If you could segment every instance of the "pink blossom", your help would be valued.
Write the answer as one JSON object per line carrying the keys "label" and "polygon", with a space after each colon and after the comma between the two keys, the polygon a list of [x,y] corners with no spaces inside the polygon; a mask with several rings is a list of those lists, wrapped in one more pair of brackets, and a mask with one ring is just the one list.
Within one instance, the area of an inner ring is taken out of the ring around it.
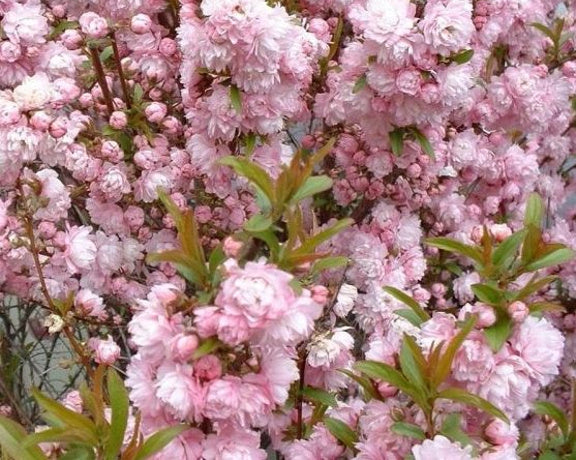
{"label": "pink blossom", "polygon": [[431,440],[425,440],[422,444],[412,447],[412,453],[416,460],[471,460],[472,458],[471,453],[472,449],[470,445],[463,449],[458,443],[453,443],[448,439],[441,435],[437,435]]}
{"label": "pink blossom", "polygon": [[108,34],[109,30],[108,25],[105,19],[97,14],[89,11],[81,15],[79,19],[80,26],[82,31],[91,38],[103,38]]}
{"label": "pink blossom", "polygon": [[68,268],[72,274],[90,268],[95,261],[97,249],[94,240],[91,227],[82,226],[78,227],[74,226],[67,229],[64,240],[65,248],[63,256]]}
{"label": "pink blossom", "polygon": [[106,340],[95,338],[90,339],[89,344],[94,353],[94,358],[97,363],[102,364],[112,365],[120,356],[120,348],[114,341],[111,336],[107,336]]}

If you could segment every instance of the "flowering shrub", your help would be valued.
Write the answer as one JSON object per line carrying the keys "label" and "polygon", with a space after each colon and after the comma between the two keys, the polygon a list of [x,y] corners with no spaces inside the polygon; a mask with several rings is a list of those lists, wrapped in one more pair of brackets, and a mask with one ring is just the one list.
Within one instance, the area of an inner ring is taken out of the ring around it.
{"label": "flowering shrub", "polygon": [[[568,459],[576,456],[576,259],[576,113],[576,4],[570,1],[424,0],[5,0],[0,3],[0,289],[0,453],[13,459],[322,459]],[[66,358],[58,362],[67,383],[57,383],[51,372],[57,343],[66,347]],[[39,354],[46,364],[28,382],[22,370],[36,368]]]}

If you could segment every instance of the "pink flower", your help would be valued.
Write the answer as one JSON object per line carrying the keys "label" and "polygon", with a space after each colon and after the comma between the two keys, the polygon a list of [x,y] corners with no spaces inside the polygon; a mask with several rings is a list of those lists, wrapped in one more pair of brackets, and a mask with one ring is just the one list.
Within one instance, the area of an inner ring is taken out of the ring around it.
{"label": "pink flower", "polygon": [[225,237],[223,244],[223,251],[227,257],[237,257],[244,245],[241,241],[236,240],[232,237]]}
{"label": "pink flower", "polygon": [[517,326],[510,340],[513,350],[523,359],[527,366],[532,377],[542,385],[548,385],[558,373],[558,367],[563,356],[564,344],[564,338],[560,331],[555,328],[549,321],[543,318],[539,319],[530,315],[524,322]]}
{"label": "pink flower", "polygon": [[244,268],[240,268],[235,260],[231,259],[225,263],[227,276],[217,297],[215,303],[222,308],[224,314],[243,318],[251,328],[263,327],[271,321],[280,317],[289,312],[290,306],[295,300],[296,296],[289,283],[293,279],[291,275],[261,261],[257,263],[249,261]]}
{"label": "pink flower", "polygon": [[103,340],[96,338],[91,338],[89,341],[89,347],[93,350],[94,354],[94,358],[97,363],[101,364],[112,365],[120,356],[120,348],[114,341],[111,336],[107,336],[107,340]]}
{"label": "pink flower", "polygon": [[21,84],[14,88],[13,95],[14,102],[18,104],[23,111],[42,109],[52,100],[53,94],[52,83],[46,74],[42,73],[35,73],[34,75],[25,77]]}
{"label": "pink flower", "polygon": [[485,433],[490,442],[499,446],[516,446],[519,438],[519,431],[515,424],[508,424],[499,419],[495,419],[485,428]]}
{"label": "pink flower", "polygon": [[109,121],[111,127],[117,130],[120,130],[126,127],[128,121],[127,117],[125,113],[120,111],[114,111],[111,115]]}
{"label": "pink flower", "polygon": [[31,1],[27,1],[22,3],[17,2],[11,3],[9,8],[2,20],[2,29],[10,41],[24,45],[30,46],[45,43],[45,37],[49,32],[49,26],[48,21],[44,13],[44,8],[40,2]]}
{"label": "pink flower", "polygon": [[204,407],[205,391],[200,384],[195,381],[192,375],[193,374],[192,367],[186,364],[176,365],[167,362],[158,369],[158,373],[156,386],[156,397],[165,404],[171,413],[181,419],[189,419],[198,420]]}
{"label": "pink flower", "polygon": [[109,30],[107,22],[104,18],[93,12],[90,11],[85,13],[80,16],[79,21],[82,32],[91,38],[103,38],[108,34]]}
{"label": "pink flower", "polygon": [[144,34],[150,31],[151,25],[152,25],[152,21],[148,15],[144,14],[137,14],[131,18],[130,27],[133,32],[139,34]]}
{"label": "pink flower", "polygon": [[415,460],[472,460],[472,446],[467,446],[466,448],[462,448],[459,443],[453,443],[448,439],[441,435],[437,435],[431,440],[427,439],[421,444],[413,447],[412,450]]}
{"label": "pink flower", "polygon": [[202,458],[206,460],[264,460],[268,457],[266,451],[260,449],[260,436],[257,432],[237,427],[230,423],[226,423],[221,426],[217,434],[209,434],[203,444]]}
{"label": "pink flower", "polygon": [[237,377],[229,376],[225,376],[224,378],[211,381],[207,387],[205,404],[203,413],[205,417],[223,420],[229,419],[237,415],[241,402],[240,397],[242,384],[242,380]]}
{"label": "pink flower", "polygon": [[83,409],[83,402],[79,391],[75,390],[70,390],[65,396],[61,402],[69,409],[75,411],[73,412],[81,413]]}
{"label": "pink flower", "polygon": [[201,379],[206,380],[213,380],[219,378],[222,374],[222,365],[219,359],[214,355],[206,355],[194,362],[194,371],[196,376]]}
{"label": "pink flower", "polygon": [[417,94],[419,90],[422,83],[422,78],[420,72],[416,69],[407,69],[400,71],[396,78],[396,85],[398,90],[403,93],[413,96]]}
{"label": "pink flower", "polygon": [[427,2],[424,13],[424,18],[420,21],[419,26],[422,30],[426,44],[430,45],[439,53],[446,55],[452,52],[456,52],[468,46],[475,31],[475,27],[472,21],[472,2],[468,0],[437,0]]}
{"label": "pink flower", "polygon": [[167,113],[167,108],[165,104],[157,102],[150,103],[145,109],[145,114],[148,121],[155,123],[159,123],[163,120]]}
{"label": "pink flower", "polygon": [[106,319],[107,315],[103,301],[101,297],[95,294],[90,289],[82,289],[75,295],[74,303],[76,310],[81,314],[95,317],[101,319]]}
{"label": "pink flower", "polygon": [[71,273],[77,273],[83,270],[90,268],[96,259],[97,248],[92,235],[92,227],[80,226],[68,227],[64,240],[65,248],[63,256],[68,268]]}

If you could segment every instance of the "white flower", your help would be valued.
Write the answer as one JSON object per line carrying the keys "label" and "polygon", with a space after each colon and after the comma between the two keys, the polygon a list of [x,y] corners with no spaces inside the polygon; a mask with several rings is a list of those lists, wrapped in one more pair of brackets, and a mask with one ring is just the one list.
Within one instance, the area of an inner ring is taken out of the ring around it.
{"label": "white flower", "polygon": [[44,319],[43,325],[48,328],[48,333],[53,334],[60,332],[63,328],[65,324],[63,318],[60,316],[55,314],[51,314]]}
{"label": "white flower", "polygon": [[25,77],[21,84],[14,89],[13,96],[14,101],[20,106],[22,110],[28,110],[41,109],[51,101],[52,97],[52,84],[47,76],[41,72],[34,75]]}
{"label": "white flower", "polygon": [[336,302],[333,309],[337,316],[344,317],[351,311],[358,296],[358,291],[356,287],[352,285],[346,283],[341,286],[337,296]]}

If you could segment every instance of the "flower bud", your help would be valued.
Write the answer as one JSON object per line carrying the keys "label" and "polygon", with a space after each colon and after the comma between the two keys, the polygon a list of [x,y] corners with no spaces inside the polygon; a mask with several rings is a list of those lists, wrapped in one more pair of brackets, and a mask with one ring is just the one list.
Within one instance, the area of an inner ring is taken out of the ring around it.
{"label": "flower bud", "polygon": [[150,31],[152,23],[152,21],[148,15],[144,14],[136,14],[131,20],[130,27],[132,31],[137,34],[144,34]]}
{"label": "flower bud", "polygon": [[165,104],[157,102],[153,102],[146,107],[145,112],[146,117],[150,122],[154,123],[158,123],[163,120],[167,113],[167,108]]}
{"label": "flower bud", "polygon": [[521,322],[525,320],[529,314],[529,310],[527,306],[524,302],[516,301],[511,303],[508,307],[508,311],[510,315],[514,322]]}
{"label": "flower bud", "polygon": [[126,127],[128,121],[125,113],[120,111],[115,111],[111,114],[109,122],[112,128],[120,130]]}
{"label": "flower bud", "polygon": [[229,236],[230,237],[226,237],[223,243],[223,251],[227,257],[237,257],[244,245],[242,242],[238,241],[233,238]]}
{"label": "flower bud", "polygon": [[325,286],[320,285],[316,285],[311,287],[312,299],[317,303],[321,305],[326,305],[327,301],[328,301],[329,291]]}
{"label": "flower bud", "polygon": [[88,12],[80,15],[79,21],[82,32],[86,34],[89,38],[104,38],[109,32],[109,30],[107,22],[104,18],[93,12]]}

